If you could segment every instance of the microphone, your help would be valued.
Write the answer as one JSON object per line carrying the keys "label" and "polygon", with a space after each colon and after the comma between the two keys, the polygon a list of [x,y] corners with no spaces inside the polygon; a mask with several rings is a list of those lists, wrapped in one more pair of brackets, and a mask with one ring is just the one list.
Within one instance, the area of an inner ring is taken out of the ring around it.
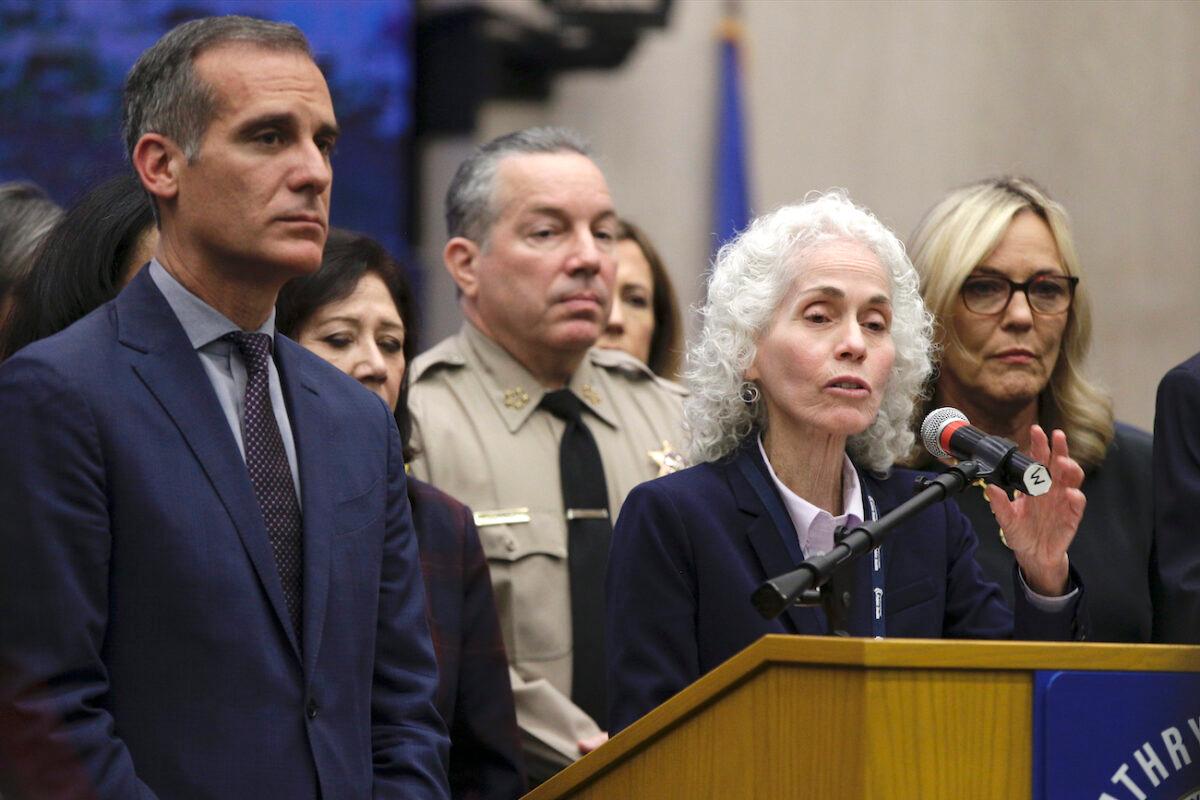
{"label": "microphone", "polygon": [[991,474],[986,478],[1003,488],[1018,490],[1035,497],[1044,494],[1051,488],[1052,482],[1047,468],[1020,452],[1012,441],[988,434],[972,426],[962,412],[949,406],[931,412],[922,423],[921,434],[926,449],[937,458],[953,457],[964,460],[978,460]]}

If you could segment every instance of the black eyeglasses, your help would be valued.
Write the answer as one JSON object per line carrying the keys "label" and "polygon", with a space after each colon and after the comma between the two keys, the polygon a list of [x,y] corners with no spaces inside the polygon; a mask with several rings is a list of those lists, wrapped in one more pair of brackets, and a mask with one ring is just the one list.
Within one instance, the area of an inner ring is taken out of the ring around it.
{"label": "black eyeglasses", "polygon": [[1015,290],[1023,291],[1031,310],[1041,314],[1057,314],[1067,311],[1071,306],[1078,276],[1044,275],[1035,276],[1021,284],[999,275],[970,275],[961,288],[961,297],[968,310],[981,314],[995,314],[1005,311]]}

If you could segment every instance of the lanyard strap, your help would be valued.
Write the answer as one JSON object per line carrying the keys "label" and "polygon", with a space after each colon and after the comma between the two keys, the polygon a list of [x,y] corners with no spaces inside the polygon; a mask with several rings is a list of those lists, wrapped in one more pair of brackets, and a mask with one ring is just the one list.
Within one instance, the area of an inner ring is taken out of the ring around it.
{"label": "lanyard strap", "polygon": [[[885,621],[884,588],[884,573],[881,550],[882,545],[871,551],[872,614],[872,635],[876,638],[884,638],[886,631]],[[863,492],[868,502],[868,513],[872,522],[879,518],[877,506],[873,498],[863,485]]]}
{"label": "lanyard strap", "polygon": [[[777,494],[769,485],[765,475],[747,459],[739,459],[738,464],[740,470],[766,508],[782,538],[795,565],[804,559],[793,524]],[[872,635],[876,638],[882,638],[886,635],[884,593],[884,572],[881,547],[871,551],[872,617]],[[860,487],[866,501],[866,513],[872,522],[879,518],[877,505],[860,473]]]}

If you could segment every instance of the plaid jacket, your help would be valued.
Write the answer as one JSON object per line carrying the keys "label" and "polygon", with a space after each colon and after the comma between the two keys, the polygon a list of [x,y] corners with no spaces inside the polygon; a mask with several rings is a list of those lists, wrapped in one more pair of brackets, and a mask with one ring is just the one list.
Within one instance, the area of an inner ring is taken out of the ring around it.
{"label": "plaid jacket", "polygon": [[526,784],[507,661],[488,570],[471,510],[433,486],[410,477],[407,484],[427,597],[429,624],[439,670],[436,705],[450,732],[451,743],[449,775],[452,797],[462,800],[479,798],[510,799],[525,794]]}

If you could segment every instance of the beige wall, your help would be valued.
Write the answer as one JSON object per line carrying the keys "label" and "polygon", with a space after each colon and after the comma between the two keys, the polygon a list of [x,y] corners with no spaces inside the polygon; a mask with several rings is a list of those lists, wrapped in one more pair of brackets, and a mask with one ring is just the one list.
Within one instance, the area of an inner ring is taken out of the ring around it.
{"label": "beige wall", "polygon": [[[1200,347],[1200,3],[795,2],[791,0],[747,0],[743,5],[748,48],[746,82],[754,205],[759,212],[801,197],[809,190],[841,186],[905,238],[926,208],[947,189],[988,174],[1015,170],[1030,175],[1047,187],[1069,209],[1097,313],[1090,371],[1113,392],[1119,417],[1148,428],[1152,424],[1154,387],[1164,371]],[[593,139],[621,211],[647,228],[665,255],[685,303],[699,300],[707,257],[716,68],[714,31],[723,6],[708,0],[676,0],[669,30],[648,35],[623,69],[607,73],[583,73],[559,79],[553,99],[543,106],[492,104],[484,114],[481,139],[531,123],[572,125]],[[425,207],[436,208],[448,178],[448,166],[468,143],[452,141],[431,149]],[[431,335],[454,329],[458,322],[448,281],[439,274],[430,297]],[[435,241],[444,232],[435,218]]]}

